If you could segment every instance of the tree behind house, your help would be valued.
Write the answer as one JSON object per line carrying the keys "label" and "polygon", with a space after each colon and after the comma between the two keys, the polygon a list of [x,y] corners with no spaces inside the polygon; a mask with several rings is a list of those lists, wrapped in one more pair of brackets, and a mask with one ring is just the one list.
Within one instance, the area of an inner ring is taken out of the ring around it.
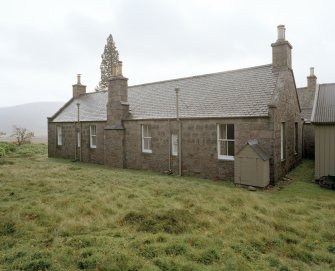
{"label": "tree behind house", "polygon": [[13,133],[11,136],[11,137],[15,137],[16,139],[17,144],[20,145],[27,143],[31,143],[31,139],[34,137],[34,133],[30,131],[25,128],[21,127],[18,127],[14,125],[13,128]]}
{"label": "tree behind house", "polygon": [[96,88],[96,91],[107,90],[108,88],[109,80],[112,76],[112,66],[113,64],[117,64],[119,60],[119,55],[112,36],[111,33],[107,39],[107,43],[105,46],[103,54],[101,55],[102,61],[100,66],[101,72],[101,80]]}

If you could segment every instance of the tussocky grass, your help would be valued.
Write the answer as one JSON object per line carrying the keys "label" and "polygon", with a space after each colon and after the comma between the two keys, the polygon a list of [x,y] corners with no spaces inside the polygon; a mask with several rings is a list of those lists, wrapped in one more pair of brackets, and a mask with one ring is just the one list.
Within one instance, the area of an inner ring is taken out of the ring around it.
{"label": "tussocky grass", "polygon": [[279,189],[251,191],[236,187],[230,182],[209,180],[187,177],[165,176],[154,172],[107,168],[101,165],[72,162],[68,160],[47,158],[45,144],[19,146],[15,152],[0,159],[0,227],[0,270],[279,270],[335,270],[335,202],[334,191],[322,189],[312,182],[314,161],[305,160],[288,175],[293,180]]}

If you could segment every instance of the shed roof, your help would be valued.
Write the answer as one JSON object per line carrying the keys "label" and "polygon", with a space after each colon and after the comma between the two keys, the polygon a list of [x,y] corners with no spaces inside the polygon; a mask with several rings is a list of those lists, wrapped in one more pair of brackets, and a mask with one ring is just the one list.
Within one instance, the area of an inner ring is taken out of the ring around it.
{"label": "shed roof", "polygon": [[315,123],[335,123],[335,83],[331,83],[333,84],[320,84],[317,91],[315,100],[313,108],[312,118],[312,122]]}
{"label": "shed roof", "polygon": [[[239,153],[243,150],[245,146],[249,145],[258,155],[261,159],[265,161],[270,159],[270,156],[267,151],[262,148],[258,143],[258,140],[256,139],[250,139],[252,140],[248,140],[247,144],[239,151]],[[236,155],[238,155],[237,153]]]}
{"label": "shed roof", "polygon": [[[130,119],[151,119],[176,118],[175,88],[180,88],[180,118],[235,117],[261,117],[268,116],[268,106],[275,88],[278,74],[272,71],[272,64],[236,70],[190,77],[133,86],[128,87],[128,98],[130,113]],[[106,108],[107,100],[108,96],[106,91],[84,94],[70,101],[67,105],[54,115],[53,122],[68,122],[77,120],[77,109],[76,104],[80,102],[80,121],[106,121],[107,117]]]}

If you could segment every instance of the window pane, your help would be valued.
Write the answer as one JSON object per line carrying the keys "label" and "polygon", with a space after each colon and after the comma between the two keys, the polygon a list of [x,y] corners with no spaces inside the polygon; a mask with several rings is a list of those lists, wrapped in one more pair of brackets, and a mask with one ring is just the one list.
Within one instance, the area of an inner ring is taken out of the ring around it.
{"label": "window pane", "polygon": [[80,137],[80,132],[77,132],[77,146],[80,147],[80,142],[81,144],[80,140],[81,142]]}
{"label": "window pane", "polygon": [[142,135],[143,137],[147,137],[147,127],[148,126],[144,125],[142,127]]}
{"label": "window pane", "polygon": [[173,134],[172,137],[172,155],[178,155],[178,136],[175,134]]}
{"label": "window pane", "polygon": [[142,128],[143,133],[143,137],[150,137],[151,136],[150,127],[149,125],[143,125],[143,130]]}
{"label": "window pane", "polygon": [[227,142],[225,141],[221,141],[219,142],[220,146],[220,153],[218,154],[223,155],[227,155]]}
{"label": "window pane", "polygon": [[91,135],[96,135],[96,126],[91,126]]}
{"label": "window pane", "polygon": [[227,124],[227,139],[234,139],[234,125],[232,124]]}
{"label": "window pane", "polygon": [[234,142],[232,141],[228,141],[228,155],[230,156],[234,156]]}
{"label": "window pane", "polygon": [[151,150],[151,138],[148,138],[148,149]]}
{"label": "window pane", "polygon": [[224,124],[222,125],[220,125],[219,135],[219,139],[225,139],[226,135],[226,125]]}
{"label": "window pane", "polygon": [[92,146],[96,146],[96,136],[92,136]]}

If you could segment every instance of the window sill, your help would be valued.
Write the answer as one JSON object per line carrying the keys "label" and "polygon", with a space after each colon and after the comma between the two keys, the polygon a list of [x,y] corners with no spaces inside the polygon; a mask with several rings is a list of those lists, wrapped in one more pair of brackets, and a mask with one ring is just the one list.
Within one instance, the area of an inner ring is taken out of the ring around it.
{"label": "window sill", "polygon": [[287,160],[285,159],[281,159],[281,162],[285,162]]}
{"label": "window sill", "polygon": [[96,149],[98,147],[94,146],[90,146],[90,149]]}
{"label": "window sill", "polygon": [[152,152],[152,150],[142,150],[142,153],[151,154]]}
{"label": "window sill", "polygon": [[219,155],[218,160],[225,161],[234,161],[234,156],[220,156]]}

